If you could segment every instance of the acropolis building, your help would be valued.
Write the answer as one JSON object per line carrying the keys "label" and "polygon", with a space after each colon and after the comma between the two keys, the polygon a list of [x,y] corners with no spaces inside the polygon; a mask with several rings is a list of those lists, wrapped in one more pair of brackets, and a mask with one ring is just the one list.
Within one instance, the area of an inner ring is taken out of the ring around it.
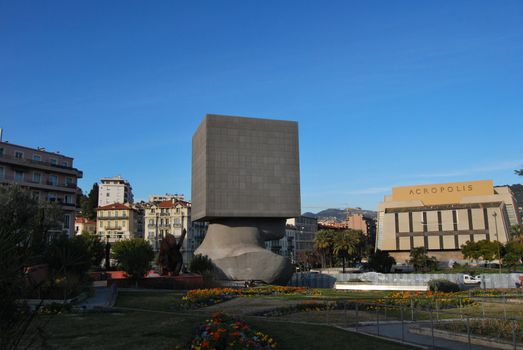
{"label": "acropolis building", "polygon": [[510,226],[520,223],[514,197],[508,186],[494,187],[491,180],[398,187],[392,188],[392,195],[386,196],[378,208],[378,229],[375,248],[389,252],[399,264],[409,259],[410,250],[415,247],[426,247],[430,256],[434,256],[440,261],[463,261],[460,247],[468,241],[490,240],[505,243],[510,237]]}

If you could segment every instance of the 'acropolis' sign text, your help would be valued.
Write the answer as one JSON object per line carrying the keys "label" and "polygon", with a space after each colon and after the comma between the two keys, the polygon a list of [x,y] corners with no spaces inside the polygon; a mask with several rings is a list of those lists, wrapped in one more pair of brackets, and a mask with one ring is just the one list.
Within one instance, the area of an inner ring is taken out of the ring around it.
{"label": "'acropolis' sign text", "polygon": [[392,189],[392,201],[404,201],[421,200],[425,205],[440,204],[449,204],[460,203],[462,198],[466,196],[473,196],[490,195],[494,194],[493,184],[493,180],[485,180],[481,181],[477,181],[441,184],[424,185],[416,186],[396,187]]}

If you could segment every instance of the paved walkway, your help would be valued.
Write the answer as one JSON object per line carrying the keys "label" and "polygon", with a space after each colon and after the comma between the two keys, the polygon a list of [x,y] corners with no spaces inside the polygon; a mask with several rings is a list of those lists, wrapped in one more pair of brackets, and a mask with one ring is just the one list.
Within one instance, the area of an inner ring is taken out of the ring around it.
{"label": "paved walkway", "polygon": [[114,302],[113,293],[112,288],[108,287],[95,287],[95,295],[86,299],[75,306],[78,308],[89,310],[95,308],[101,308],[112,307]]}

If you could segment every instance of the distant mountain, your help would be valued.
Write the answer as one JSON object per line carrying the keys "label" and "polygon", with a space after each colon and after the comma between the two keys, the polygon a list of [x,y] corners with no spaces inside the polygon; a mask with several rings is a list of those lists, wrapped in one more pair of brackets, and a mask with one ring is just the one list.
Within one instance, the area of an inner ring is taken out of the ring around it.
{"label": "distant mountain", "polygon": [[376,211],[365,210],[358,208],[352,208],[340,209],[330,208],[317,213],[307,212],[301,215],[305,216],[312,217],[325,220],[329,220],[344,221],[348,215],[357,214],[361,214],[367,217],[371,218],[376,219],[377,215]]}
{"label": "distant mountain", "polygon": [[516,202],[519,207],[523,207],[523,185],[521,184],[514,184],[510,186],[510,187],[515,197]]}

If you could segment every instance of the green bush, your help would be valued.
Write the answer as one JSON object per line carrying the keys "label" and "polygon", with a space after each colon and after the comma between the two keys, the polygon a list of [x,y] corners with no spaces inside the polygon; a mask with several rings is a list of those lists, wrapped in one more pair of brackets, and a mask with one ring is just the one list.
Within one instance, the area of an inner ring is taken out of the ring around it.
{"label": "green bush", "polygon": [[213,265],[211,259],[207,257],[209,256],[198,254],[196,254],[191,261],[189,268],[190,271],[194,273],[203,274],[207,272],[212,272],[213,270]]}
{"label": "green bush", "polygon": [[437,279],[429,281],[429,286],[431,291],[436,292],[442,292],[447,293],[457,292],[461,291],[459,285],[455,283],[448,280],[442,279]]}
{"label": "green bush", "polygon": [[134,238],[136,239],[125,240],[114,243],[112,247],[112,257],[117,260],[120,267],[134,279],[137,280],[144,277],[144,276],[150,267],[150,264],[154,257],[154,253],[152,248],[149,243],[139,238]]}

